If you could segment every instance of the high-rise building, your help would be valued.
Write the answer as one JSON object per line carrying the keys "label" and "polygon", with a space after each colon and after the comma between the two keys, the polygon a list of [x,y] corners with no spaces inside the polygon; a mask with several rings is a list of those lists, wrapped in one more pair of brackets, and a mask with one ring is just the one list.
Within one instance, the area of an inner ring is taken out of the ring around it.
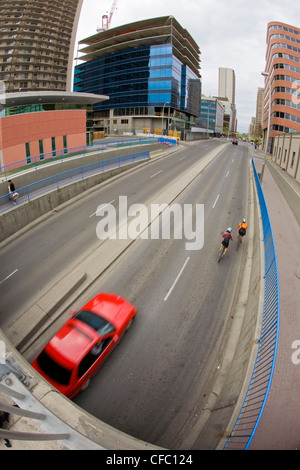
{"label": "high-rise building", "polygon": [[165,133],[171,129],[182,133],[191,127],[200,113],[201,87],[199,47],[188,32],[171,16],[149,19],[106,30],[79,42],[87,46],[78,51],[83,54],[80,59],[85,62],[75,67],[74,80],[74,91],[100,94],[109,96],[110,100],[94,105],[95,130],[110,132],[134,132],[138,130],[149,129],[150,133],[159,130]]}
{"label": "high-rise building", "polygon": [[272,153],[274,135],[282,133],[300,132],[300,103],[299,94],[300,72],[300,28],[279,22],[270,22],[268,24],[266,41],[267,45],[265,73],[264,71],[265,80],[264,115],[263,121],[264,145],[268,153]]}
{"label": "high-rise building", "polygon": [[263,113],[264,105],[264,88],[258,88],[257,94],[256,111],[256,117],[255,122],[254,135],[257,137],[261,137],[262,135]]}
{"label": "high-rise building", "polygon": [[35,91],[71,91],[72,83],[73,56],[78,22],[83,0],[1,0],[0,5],[0,32],[1,36],[0,49],[0,80],[4,82],[6,92]]}
{"label": "high-rise building", "polygon": [[225,121],[227,121],[224,125],[225,129],[229,120],[229,131],[232,135],[236,133],[236,124],[237,122],[235,97],[236,87],[235,71],[230,68],[219,68],[218,94],[218,98],[225,98],[229,101],[226,103],[225,116]]}
{"label": "high-rise building", "polygon": [[235,73],[233,69],[227,68],[219,68],[219,73],[218,92],[218,96],[228,98],[230,104],[235,104]]}
{"label": "high-rise building", "polygon": [[250,139],[252,135],[253,135],[255,131],[256,119],[255,117],[251,117],[251,121],[249,125],[249,128],[248,133]]}

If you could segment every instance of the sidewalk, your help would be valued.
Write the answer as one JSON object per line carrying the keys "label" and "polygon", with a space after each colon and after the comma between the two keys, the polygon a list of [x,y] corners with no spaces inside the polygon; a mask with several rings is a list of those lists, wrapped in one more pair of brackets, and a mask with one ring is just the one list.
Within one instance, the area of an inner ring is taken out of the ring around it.
{"label": "sidewalk", "polygon": [[[271,222],[278,262],[280,298],[280,314],[279,337],[276,363],[272,382],[268,399],[255,435],[250,446],[250,450],[293,450],[300,449],[300,401],[299,397],[300,383],[300,312],[299,308],[300,302],[300,227],[296,217],[286,199],[273,178],[272,174],[276,171],[276,179],[285,178],[294,189],[299,197],[299,202],[293,210],[300,211],[300,185],[279,168],[273,161],[268,160],[264,170],[262,186]],[[259,152],[255,152],[253,159],[258,173],[260,173],[264,159]],[[293,344],[296,340],[299,343]]]}

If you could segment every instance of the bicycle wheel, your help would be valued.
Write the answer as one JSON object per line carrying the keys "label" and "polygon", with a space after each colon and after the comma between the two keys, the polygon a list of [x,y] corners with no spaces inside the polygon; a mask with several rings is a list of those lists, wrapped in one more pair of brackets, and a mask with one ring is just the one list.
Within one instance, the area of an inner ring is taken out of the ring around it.
{"label": "bicycle wheel", "polygon": [[236,252],[238,250],[240,245],[242,242],[241,236],[240,238],[239,236],[237,241],[236,248]]}
{"label": "bicycle wheel", "polygon": [[225,253],[225,247],[223,246],[221,250],[220,248],[220,251],[218,259],[218,264],[224,255]]}

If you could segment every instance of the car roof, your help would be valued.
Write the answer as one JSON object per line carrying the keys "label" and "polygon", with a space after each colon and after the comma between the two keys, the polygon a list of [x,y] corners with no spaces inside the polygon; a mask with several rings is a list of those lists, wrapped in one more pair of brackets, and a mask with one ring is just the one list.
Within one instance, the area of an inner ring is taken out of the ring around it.
{"label": "car roof", "polygon": [[86,353],[100,338],[99,334],[90,327],[73,318],[66,322],[63,326],[50,341],[45,348],[48,353],[62,365],[67,368],[72,368],[84,357]]}
{"label": "car roof", "polygon": [[[45,348],[46,351],[62,365],[67,368],[73,368],[85,355],[90,348],[100,340],[99,334],[92,327],[73,317],[69,319],[49,342]],[[115,328],[119,327],[124,319],[135,307],[123,298],[115,294],[101,293],[89,301],[82,309],[90,311],[101,316],[111,323]]]}

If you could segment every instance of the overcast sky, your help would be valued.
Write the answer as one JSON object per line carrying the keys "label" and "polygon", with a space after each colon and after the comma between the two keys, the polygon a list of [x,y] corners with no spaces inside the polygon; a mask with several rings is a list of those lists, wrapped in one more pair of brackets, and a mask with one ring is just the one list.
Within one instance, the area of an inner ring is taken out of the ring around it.
{"label": "overcast sky", "polygon": [[[267,24],[271,21],[280,21],[300,28],[300,0],[150,0],[118,0],[117,6],[112,17],[111,28],[136,21],[168,15],[172,15],[188,31],[199,46],[201,54],[202,93],[208,96],[216,96],[218,92],[218,67],[226,67],[234,69],[236,76],[236,99],[238,126],[238,131],[247,133],[251,118],[256,112],[256,99],[258,87],[264,86],[264,82],[261,72],[265,67],[266,40]],[[102,25],[102,15],[109,13],[113,4],[113,0],[84,0],[80,18],[77,37],[78,41],[96,33],[96,29]]]}

